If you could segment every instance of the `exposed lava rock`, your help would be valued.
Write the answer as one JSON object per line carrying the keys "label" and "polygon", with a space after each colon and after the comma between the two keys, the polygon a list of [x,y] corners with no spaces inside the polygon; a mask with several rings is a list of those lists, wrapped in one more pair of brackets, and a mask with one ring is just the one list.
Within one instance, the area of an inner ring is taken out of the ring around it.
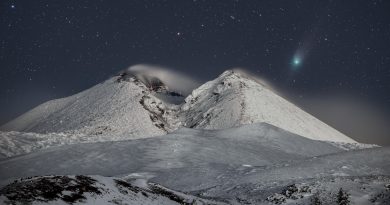
{"label": "exposed lava rock", "polygon": [[0,195],[4,195],[9,200],[12,202],[18,202],[23,204],[30,203],[34,201],[38,201],[47,202],[56,200],[60,199],[68,203],[74,203],[82,200],[87,198],[83,195],[86,193],[96,194],[98,195],[102,194],[101,190],[95,186],[96,180],[92,179],[91,177],[78,175],[74,177],[64,176],[53,176],[35,177],[23,179],[10,184],[6,186],[0,190]]}

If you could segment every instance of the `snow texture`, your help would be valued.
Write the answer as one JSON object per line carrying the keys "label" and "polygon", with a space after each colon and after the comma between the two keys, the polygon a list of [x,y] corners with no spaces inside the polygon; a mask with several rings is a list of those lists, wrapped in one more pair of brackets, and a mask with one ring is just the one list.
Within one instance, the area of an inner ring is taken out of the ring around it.
{"label": "snow texture", "polygon": [[[149,88],[133,77],[125,76],[120,75],[112,78],[87,90],[72,96],[66,98],[49,101],[35,108],[3,126],[2,130],[43,133],[61,132],[70,134],[94,136],[103,134],[113,136],[118,139],[126,139],[147,137],[166,134],[170,127],[165,127],[159,126],[164,124],[163,119],[170,109],[157,98],[153,96],[153,88]],[[143,105],[141,101],[146,101],[148,105]],[[162,113],[162,106],[165,113]],[[169,124],[175,124],[173,121]],[[152,113],[155,111],[159,113]]]}
{"label": "snow texture", "polygon": [[213,164],[238,164],[236,165],[249,164],[259,166],[269,165],[281,161],[298,159],[343,151],[343,150],[326,142],[311,140],[288,132],[268,124],[262,123],[221,130],[199,130],[184,128],[164,136],[142,139],[113,142],[91,143],[76,144],[68,146],[53,147],[37,151],[30,154],[11,158],[0,161],[0,181],[12,177],[23,177],[47,174],[97,174],[107,176],[125,174],[129,172],[138,172],[140,168],[148,168],[141,171],[158,171],[165,169],[189,167],[205,165],[211,169]]}
{"label": "snow texture", "polygon": [[1,204],[15,203],[26,204],[30,203],[39,204],[94,204],[139,205],[168,205],[191,204],[222,204],[214,201],[193,196],[171,190],[156,184],[147,184],[146,187],[139,187],[118,178],[95,176],[88,176],[79,175],[75,176],[52,176],[32,177],[18,180],[0,190],[0,200]]}
{"label": "snow texture", "polygon": [[[224,203],[235,204],[267,204],[277,202],[307,204],[319,193],[322,201],[334,202],[337,191],[342,188],[350,194],[351,200],[367,202],[376,201],[380,204],[384,201],[388,200],[389,194],[386,187],[389,181],[390,165],[390,148],[373,148],[358,150],[346,151],[327,142],[312,140],[293,134],[268,124],[262,123],[220,130],[200,130],[184,128],[164,136],[123,141],[75,144],[44,149],[25,155],[0,160],[0,187],[10,183],[16,179],[41,175],[92,175],[113,176],[128,181],[133,181],[136,186],[145,188],[151,183],[160,184],[173,190],[177,190],[186,194]],[[307,193],[291,193],[298,196],[291,196],[284,191],[293,184],[300,186],[307,185],[311,191]],[[112,198],[111,194],[104,197]]]}
{"label": "snow texture", "polygon": [[257,122],[265,122],[310,139],[340,142],[355,142],[355,141],[322,122],[281,97],[273,92],[265,86],[238,73],[233,71],[226,71],[216,79],[206,83],[193,91],[191,95],[186,98],[186,102],[182,107],[185,123],[185,125],[189,127],[209,129],[220,129],[227,128],[244,124],[249,124]]}
{"label": "snow texture", "polygon": [[265,122],[310,139],[339,142],[355,143],[355,141],[322,122],[276,94],[264,85],[233,71],[226,71],[216,79],[208,82],[193,91],[182,104],[178,105],[181,95],[173,92],[159,80],[154,78],[145,84],[132,75],[125,73],[114,77],[81,93],[65,98],[47,102],[39,106],[1,127],[1,130],[40,133],[63,132],[72,134],[116,136],[116,139],[132,139],[163,135],[184,126],[185,127],[205,129],[222,129],[247,124]]}
{"label": "snow texture", "polygon": [[390,148],[358,143],[315,118],[273,92],[265,85],[234,71],[226,71],[215,80],[208,82],[196,89],[187,97],[173,91],[159,79],[154,76],[135,75],[125,72],[87,90],[66,98],[50,101],[43,104],[1,127],[0,138],[0,204],[295,204],[390,204]]}

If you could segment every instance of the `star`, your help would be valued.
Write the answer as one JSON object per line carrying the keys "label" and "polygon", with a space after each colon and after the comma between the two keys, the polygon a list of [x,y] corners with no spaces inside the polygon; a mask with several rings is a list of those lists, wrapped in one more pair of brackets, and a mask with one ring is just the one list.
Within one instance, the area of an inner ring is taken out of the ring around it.
{"label": "star", "polygon": [[10,7],[12,8],[10,9],[15,9],[16,8],[14,4],[13,3]]}

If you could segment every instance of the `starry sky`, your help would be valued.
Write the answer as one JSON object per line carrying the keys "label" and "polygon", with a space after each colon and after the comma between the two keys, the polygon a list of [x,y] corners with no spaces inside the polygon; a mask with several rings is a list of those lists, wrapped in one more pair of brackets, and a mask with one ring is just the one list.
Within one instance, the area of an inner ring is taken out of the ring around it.
{"label": "starry sky", "polygon": [[353,0],[337,1],[315,0],[275,0],[269,1],[251,0],[217,1],[187,0],[165,1],[96,0],[92,1],[74,0],[33,0],[1,0],[0,5],[0,125],[47,100],[71,95],[97,84],[131,65],[145,63],[164,66],[187,74],[201,81],[211,80],[225,70],[235,67],[241,67],[266,79],[284,96],[296,104],[342,132],[360,141],[390,145],[390,63],[390,1],[380,0]]}

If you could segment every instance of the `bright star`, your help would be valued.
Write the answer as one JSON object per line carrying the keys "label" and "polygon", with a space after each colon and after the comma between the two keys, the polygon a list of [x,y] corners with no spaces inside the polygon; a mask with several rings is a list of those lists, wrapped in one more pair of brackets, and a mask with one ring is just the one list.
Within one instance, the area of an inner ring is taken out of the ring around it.
{"label": "bright star", "polygon": [[12,4],[11,7],[13,10],[15,7],[15,5]]}

